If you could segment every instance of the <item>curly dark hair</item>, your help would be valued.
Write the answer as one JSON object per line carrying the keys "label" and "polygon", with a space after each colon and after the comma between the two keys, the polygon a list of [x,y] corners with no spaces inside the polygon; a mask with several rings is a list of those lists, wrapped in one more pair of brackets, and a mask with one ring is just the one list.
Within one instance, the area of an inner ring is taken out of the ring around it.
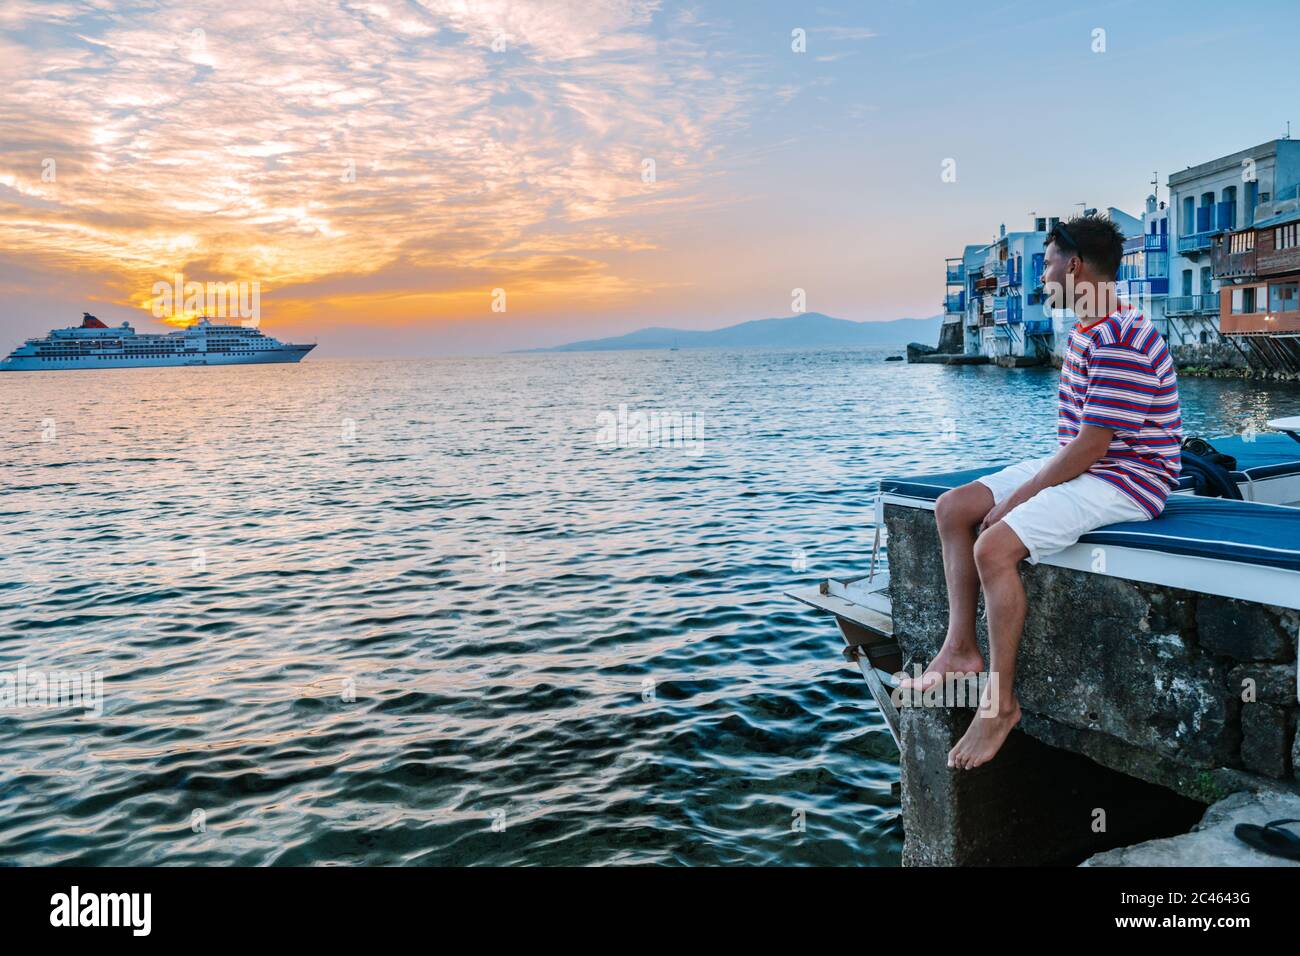
{"label": "curly dark hair", "polygon": [[1123,253],[1124,236],[1118,225],[1109,218],[1096,215],[1074,217],[1065,223],[1054,226],[1048,234],[1044,244],[1055,243],[1059,250],[1067,254],[1077,255],[1091,267],[1110,279],[1117,276]]}

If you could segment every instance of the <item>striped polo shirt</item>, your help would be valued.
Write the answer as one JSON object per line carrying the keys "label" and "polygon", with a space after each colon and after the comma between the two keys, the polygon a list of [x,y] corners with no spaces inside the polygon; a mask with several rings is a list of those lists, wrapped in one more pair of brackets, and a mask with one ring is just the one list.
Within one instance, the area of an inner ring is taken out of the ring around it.
{"label": "striped polo shirt", "polygon": [[1177,485],[1181,467],[1180,452],[1182,429],[1177,383],[1171,356],[1161,336],[1138,310],[1125,306],[1086,329],[1077,325],[1070,331],[1068,350],[1062,364],[1059,388],[1058,440],[1064,446],[1077,436],[1082,423],[1114,429],[1112,440],[1105,454],[1089,468],[1089,473],[1112,484],[1155,517],[1162,511],[1168,495]]}

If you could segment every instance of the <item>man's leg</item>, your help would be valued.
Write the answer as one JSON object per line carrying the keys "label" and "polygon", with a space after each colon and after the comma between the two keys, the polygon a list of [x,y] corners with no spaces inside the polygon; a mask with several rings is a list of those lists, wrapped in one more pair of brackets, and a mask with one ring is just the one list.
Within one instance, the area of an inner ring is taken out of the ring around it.
{"label": "man's leg", "polygon": [[972,482],[944,493],[936,501],[936,520],[941,540],[949,607],[949,619],[946,637],[939,654],[933,659],[920,679],[905,678],[900,683],[902,687],[926,689],[942,679],[942,675],[956,672],[975,673],[983,670],[984,662],[976,642],[976,613],[980,583],[974,555],[977,527],[994,505],[993,493],[988,486],[978,482]]}
{"label": "man's leg", "polygon": [[1030,553],[1019,537],[1004,520],[981,533],[974,549],[974,559],[986,604],[990,645],[989,682],[985,688],[980,707],[966,732],[949,754],[948,765],[966,770],[976,767],[993,758],[1020,717],[1020,708],[1014,693],[1017,654],[1026,615],[1026,598],[1019,572],[1019,564]]}

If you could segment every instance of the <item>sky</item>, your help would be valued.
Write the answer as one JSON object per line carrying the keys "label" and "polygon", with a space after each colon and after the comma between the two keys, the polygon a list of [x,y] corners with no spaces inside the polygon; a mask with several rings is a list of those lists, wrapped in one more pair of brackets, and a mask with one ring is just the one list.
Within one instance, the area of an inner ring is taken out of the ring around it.
{"label": "sky", "polygon": [[1168,173],[1284,135],[1288,119],[1300,125],[1293,51],[1300,15],[1295,3],[1097,2],[678,3],[671,0],[124,0],[3,0],[0,24],[0,349],[80,320],[82,310],[150,332],[193,319],[182,309],[155,318],[156,284],[185,281],[257,284],[261,329],[286,341],[318,341],[317,357],[484,354],[622,333],[650,325],[701,329],[791,313],[797,288],[808,310],[866,322],[940,313],[943,259],[1038,216],[1117,206],[1137,215],[1157,173],[1163,200]]}

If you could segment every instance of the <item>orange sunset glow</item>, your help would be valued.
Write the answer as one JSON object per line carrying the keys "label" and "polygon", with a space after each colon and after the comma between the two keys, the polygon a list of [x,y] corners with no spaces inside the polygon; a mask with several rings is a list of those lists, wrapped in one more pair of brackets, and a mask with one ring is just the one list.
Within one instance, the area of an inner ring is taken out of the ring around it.
{"label": "orange sunset glow", "polygon": [[[332,323],[412,324],[490,313],[492,290],[505,289],[511,311],[600,310],[652,293],[667,283],[640,273],[631,257],[655,248],[653,221],[700,202],[701,166],[719,129],[741,115],[740,74],[714,68],[684,14],[659,38],[647,31],[657,5],[639,0],[526,4],[423,0],[419,3],[183,2],[132,15],[129,4],[108,15],[94,5],[20,2],[2,14],[5,28],[61,27],[49,42],[4,43],[4,97],[24,118],[5,121],[6,163],[0,176],[3,252],[41,273],[93,276],[96,299],[149,312],[153,285],[178,273],[196,281],[259,282],[264,310],[282,326],[310,316]],[[194,310],[169,316],[172,325],[194,317]]]}

